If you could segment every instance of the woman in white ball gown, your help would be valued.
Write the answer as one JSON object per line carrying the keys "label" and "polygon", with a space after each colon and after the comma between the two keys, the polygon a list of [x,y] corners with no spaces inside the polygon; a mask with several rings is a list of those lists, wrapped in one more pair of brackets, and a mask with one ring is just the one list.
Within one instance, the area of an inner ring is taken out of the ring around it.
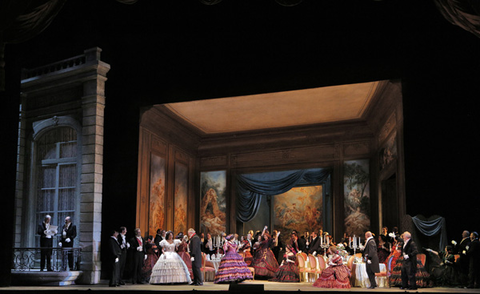
{"label": "woman in white ball gown", "polygon": [[154,267],[150,279],[150,284],[174,284],[191,283],[190,275],[187,266],[180,256],[175,250],[182,241],[173,238],[173,234],[170,230],[166,235],[164,240],[161,241],[159,245],[162,249],[163,253],[159,258]]}

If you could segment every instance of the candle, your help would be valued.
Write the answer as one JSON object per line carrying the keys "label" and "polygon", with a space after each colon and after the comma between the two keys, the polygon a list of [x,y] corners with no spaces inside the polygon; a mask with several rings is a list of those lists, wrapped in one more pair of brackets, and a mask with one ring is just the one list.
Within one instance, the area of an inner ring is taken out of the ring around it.
{"label": "candle", "polygon": [[351,241],[352,243],[351,237],[349,237],[349,248],[351,248]]}
{"label": "candle", "polygon": [[358,241],[359,247],[361,245],[361,241],[360,237],[358,237]]}
{"label": "candle", "polygon": [[353,248],[356,248],[357,246],[357,241],[356,243],[357,239],[356,240],[355,235],[353,235]]}

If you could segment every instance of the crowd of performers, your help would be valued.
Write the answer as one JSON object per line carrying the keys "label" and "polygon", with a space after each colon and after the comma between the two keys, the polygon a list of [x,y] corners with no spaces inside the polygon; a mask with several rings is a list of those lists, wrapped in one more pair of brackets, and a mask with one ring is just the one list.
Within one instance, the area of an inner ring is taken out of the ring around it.
{"label": "crowd of performers", "polygon": [[[215,236],[200,234],[202,257],[208,260],[222,257],[215,275],[214,283],[237,283],[252,279],[279,282],[300,282],[297,254],[301,252],[314,255],[323,255],[327,257],[326,267],[312,286],[324,288],[351,288],[351,269],[344,262],[344,256],[351,256],[359,252],[363,253],[362,259],[367,264],[367,271],[369,278],[377,272],[379,263],[384,263],[388,269],[388,282],[390,286],[408,289],[416,289],[422,287],[444,286],[451,287],[480,287],[479,278],[479,258],[480,250],[477,232],[463,232],[462,239],[458,243],[454,241],[441,252],[426,248],[417,248],[408,231],[400,235],[395,227],[390,233],[386,227],[378,236],[370,232],[366,232],[363,246],[355,237],[344,236],[340,242],[336,243],[327,232],[322,231],[300,234],[294,230],[283,245],[278,231],[270,232],[266,226],[262,231],[250,231],[245,237],[234,234]],[[120,248],[126,253],[121,255],[118,273],[112,274],[111,286],[125,284],[125,258],[128,254],[139,255],[138,261],[129,264],[129,271],[132,283],[173,284],[192,283],[194,276],[192,272],[192,259],[189,253],[189,237],[180,232],[175,237],[173,232],[159,229],[155,237],[149,235],[143,243],[140,229],[135,229],[135,237],[126,241],[126,228],[122,226],[120,234],[113,232]],[[424,263],[415,256],[424,251],[433,265],[427,270]],[[371,281],[371,288],[376,287],[374,277]]]}

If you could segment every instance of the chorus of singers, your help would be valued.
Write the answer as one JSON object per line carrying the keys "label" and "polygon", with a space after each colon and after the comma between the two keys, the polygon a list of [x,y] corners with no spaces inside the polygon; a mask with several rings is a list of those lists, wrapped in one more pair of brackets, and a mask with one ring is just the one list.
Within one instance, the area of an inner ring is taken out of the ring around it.
{"label": "chorus of singers", "polygon": [[[155,236],[142,237],[140,229],[135,229],[135,237],[126,239],[127,228],[121,227],[120,232],[112,231],[111,235],[120,250],[111,249],[112,275],[110,286],[124,285],[126,280],[130,280],[132,284],[184,284],[203,285],[203,277],[195,273],[206,262],[215,260],[220,261],[215,273],[214,283],[237,283],[251,279],[281,282],[300,282],[299,267],[297,254],[303,252],[307,254],[326,257],[326,267],[312,286],[326,288],[351,288],[351,269],[345,262],[345,256],[351,256],[358,252],[362,254],[361,261],[365,263],[371,289],[377,287],[375,276],[379,271],[379,264],[384,263],[388,268],[388,282],[390,286],[412,290],[422,287],[442,286],[479,287],[479,245],[477,232],[463,232],[461,240],[445,247],[443,251],[436,251],[426,248],[418,248],[412,239],[411,232],[399,233],[395,227],[391,232],[385,227],[378,236],[369,231],[363,236],[344,236],[340,242],[335,242],[328,233],[321,230],[300,234],[295,230],[286,238],[280,238],[280,232],[275,230],[270,232],[266,226],[260,232],[249,231],[245,237],[234,234],[222,234],[213,236],[209,233],[197,235],[189,231],[187,235],[159,229]],[[427,252],[434,264],[428,272],[417,254]],[[192,254],[192,237],[200,239],[199,243],[201,254]],[[283,244],[282,239],[287,241]]]}

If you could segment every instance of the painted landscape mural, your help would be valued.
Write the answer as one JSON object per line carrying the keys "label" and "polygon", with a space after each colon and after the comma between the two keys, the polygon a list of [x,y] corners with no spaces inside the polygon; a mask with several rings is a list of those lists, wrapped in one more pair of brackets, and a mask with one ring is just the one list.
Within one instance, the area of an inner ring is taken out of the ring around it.
{"label": "painted landscape mural", "polygon": [[200,227],[201,232],[213,234],[212,236],[221,234],[222,233],[226,233],[226,171],[213,171],[209,172],[202,172],[200,180],[201,180],[200,185],[201,200],[200,213],[201,220]]}
{"label": "painted landscape mural", "polygon": [[275,230],[282,232],[280,236],[281,240],[285,244],[289,243],[292,230],[297,230],[299,233],[317,231],[321,228],[323,228],[323,199],[322,186],[315,186],[299,187],[293,188],[287,192],[273,197],[273,205],[274,215],[273,226]]}
{"label": "painted landscape mural", "polygon": [[149,234],[154,235],[159,228],[164,228],[165,216],[165,159],[159,156],[152,153],[151,155],[150,168],[150,195],[149,230]]}
{"label": "painted landscape mural", "polygon": [[187,233],[187,202],[188,180],[188,170],[186,165],[178,163],[175,163],[175,180],[174,203],[175,207],[174,230],[175,234],[182,232],[185,234]]}
{"label": "painted landscape mural", "polygon": [[369,160],[354,160],[344,162],[344,189],[345,229],[346,236],[362,236],[366,231],[370,229],[370,189]]}

